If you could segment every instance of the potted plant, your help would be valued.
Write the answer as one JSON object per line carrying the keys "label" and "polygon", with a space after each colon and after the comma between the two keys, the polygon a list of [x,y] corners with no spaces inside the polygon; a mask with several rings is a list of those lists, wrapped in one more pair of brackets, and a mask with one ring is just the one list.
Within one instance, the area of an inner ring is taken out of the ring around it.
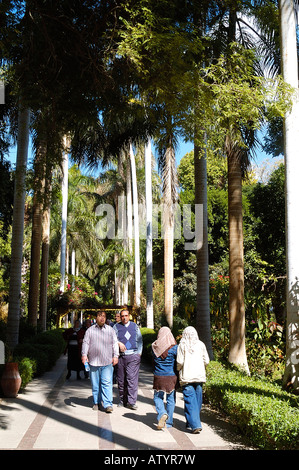
{"label": "potted plant", "polygon": [[3,393],[5,397],[10,398],[14,398],[17,396],[20,389],[22,380],[19,372],[18,363],[16,362],[11,362],[9,361],[5,364],[1,379],[1,388]]}

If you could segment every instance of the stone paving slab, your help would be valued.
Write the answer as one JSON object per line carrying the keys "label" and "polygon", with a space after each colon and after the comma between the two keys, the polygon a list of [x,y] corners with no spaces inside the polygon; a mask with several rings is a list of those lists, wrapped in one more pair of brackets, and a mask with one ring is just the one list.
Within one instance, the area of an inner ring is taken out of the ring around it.
{"label": "stone paving slab", "polygon": [[170,452],[208,450],[247,450],[240,437],[230,425],[216,413],[203,405],[202,414],[203,431],[196,435],[187,431],[185,425],[183,396],[181,392],[177,393],[176,407],[174,415],[174,427],[157,431],[156,413],[153,400],[152,375],[148,366],[141,364],[138,398],[138,409],[133,411],[123,407],[117,407],[118,399],[117,385],[114,385],[114,410],[110,415],[102,411],[92,411],[92,402],[90,379],[77,380],[74,372],[69,380],[65,380],[66,372],[66,356],[62,356],[52,370],[28,384],[25,390],[14,399],[0,398],[0,450],[82,450],[129,451],[166,451]]}

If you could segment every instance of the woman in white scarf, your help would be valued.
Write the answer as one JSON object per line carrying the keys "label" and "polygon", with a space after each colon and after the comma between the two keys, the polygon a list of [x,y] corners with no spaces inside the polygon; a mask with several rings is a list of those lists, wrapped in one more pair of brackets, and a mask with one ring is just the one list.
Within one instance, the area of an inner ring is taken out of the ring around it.
{"label": "woman in white scarf", "polygon": [[183,391],[184,401],[184,407],[187,429],[190,429],[194,433],[199,433],[202,428],[200,416],[200,413],[202,405],[202,385],[206,380],[205,366],[209,363],[209,358],[205,344],[199,340],[197,332],[194,327],[187,327],[183,332],[181,341],[178,347],[177,358],[177,368],[179,372],[179,380]]}

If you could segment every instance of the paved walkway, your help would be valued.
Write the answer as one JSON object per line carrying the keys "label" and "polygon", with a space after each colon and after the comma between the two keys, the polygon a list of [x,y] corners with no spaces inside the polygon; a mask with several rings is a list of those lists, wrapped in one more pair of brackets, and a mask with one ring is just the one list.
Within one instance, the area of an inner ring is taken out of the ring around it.
{"label": "paved walkway", "polygon": [[16,399],[0,398],[0,450],[99,450],[112,451],[134,450],[192,452],[199,450],[241,450],[246,448],[233,428],[216,413],[203,406],[202,415],[203,431],[195,436],[185,429],[182,392],[178,392],[173,428],[161,430],[157,430],[156,413],[153,402],[152,377],[150,369],[145,365],[141,365],[138,399],[138,410],[134,411],[121,407],[117,407],[118,397],[117,385],[114,386],[114,413],[96,412],[91,409],[92,403],[90,379],[77,380],[74,372],[69,380],[65,380],[66,372],[66,356],[61,356],[52,371],[45,373],[42,378],[34,379]]}

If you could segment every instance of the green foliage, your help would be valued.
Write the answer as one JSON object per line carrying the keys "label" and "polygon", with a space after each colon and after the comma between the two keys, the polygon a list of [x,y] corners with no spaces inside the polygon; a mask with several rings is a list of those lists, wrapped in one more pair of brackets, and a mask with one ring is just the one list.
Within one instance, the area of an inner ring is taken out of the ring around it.
{"label": "green foliage", "polygon": [[157,336],[157,332],[154,330],[147,328],[144,327],[140,329],[142,335],[143,341],[143,351],[142,356],[147,362],[151,363],[152,357],[152,353],[151,344],[156,340]]}
{"label": "green foliage", "polygon": [[56,273],[51,273],[49,276],[48,297],[48,301],[50,309],[63,308],[67,309],[84,307],[85,306],[90,308],[99,306],[102,300],[86,278],[79,276],[68,275],[68,283],[64,292],[60,291],[60,274]]}
{"label": "green foliage", "polygon": [[264,119],[273,119],[277,116],[281,117],[291,108],[294,91],[278,75],[275,79],[265,79],[256,74],[255,65],[256,58],[253,49],[249,50],[237,43],[231,43],[228,47],[228,51],[220,56],[214,63],[202,69],[198,77],[198,102],[204,111],[196,116],[197,128],[202,130],[197,136],[198,144],[204,146],[207,132],[208,146],[219,151],[223,150],[223,145],[228,135],[238,147],[247,149],[245,135],[259,130]]}
{"label": "green foliage", "polygon": [[11,230],[8,230],[8,234],[4,235],[4,224],[0,219],[0,251],[1,255],[0,264],[0,319],[1,317],[1,304],[6,302],[8,294],[9,270],[11,251]]}
{"label": "green foliage", "polygon": [[35,374],[36,374],[36,360],[31,359],[27,357],[15,357],[15,361],[18,363],[18,367],[19,371],[22,381],[21,386],[23,390],[29,382],[33,379]]}
{"label": "green foliage", "polygon": [[257,251],[263,254],[264,260],[271,264],[271,271],[280,276],[285,272],[285,251],[284,247],[285,243],[285,172],[284,165],[282,164],[271,173],[267,184],[259,183],[248,188],[247,194],[250,204],[250,210],[255,219],[256,243]]}
{"label": "green foliage", "polygon": [[[154,280],[153,285],[153,294],[154,324],[156,328],[160,328],[163,323],[164,307],[164,282],[159,280]],[[140,318],[141,316],[141,323],[146,326],[146,299],[144,296],[142,299],[141,313]]]}
{"label": "green foliage", "polygon": [[[10,226],[12,219],[13,193],[14,186],[13,177],[13,173],[11,172],[10,163],[3,160],[3,146],[4,142],[2,136],[2,126],[4,126],[4,121],[5,120],[1,119],[0,130],[0,171],[0,179],[1,183],[0,192],[0,237],[4,236],[4,239],[6,239]],[[4,254],[1,249],[0,252]]]}
{"label": "green foliage", "polygon": [[14,357],[20,360],[20,358],[26,357],[35,362],[36,366],[36,375],[39,376],[45,372],[50,369],[50,362],[47,356],[47,351],[44,350],[44,348],[37,345],[32,345],[29,343],[23,343],[17,345],[14,350]]}
{"label": "green foliage", "polygon": [[[285,246],[284,213],[285,209],[284,196],[284,166],[280,165],[274,169],[271,166],[268,179],[264,183],[258,182],[254,172],[250,172],[250,177],[243,184],[244,268],[245,286],[246,338],[247,356],[251,373],[258,376],[266,377],[272,380],[281,380],[283,372],[285,348],[284,329],[285,307]],[[208,152],[208,217],[211,331],[214,357],[220,360],[227,360],[229,340],[229,296],[229,286],[227,200],[227,188],[222,182],[226,179],[222,160],[217,163]],[[196,269],[190,258],[182,260],[176,253],[175,289],[178,299],[179,315],[192,322],[196,309]],[[182,202],[194,204],[194,174],[193,151],[182,159],[178,169],[181,189],[180,198]],[[176,251],[180,245],[175,245]],[[193,312],[190,317],[189,312]]]}
{"label": "green foliage", "polygon": [[218,275],[210,279],[210,305],[212,316],[213,323],[217,329],[220,328],[228,328],[228,316],[229,306],[228,302],[229,280],[229,276]]}
{"label": "green foliage", "polygon": [[[32,338],[31,337],[22,343],[19,344],[15,347],[13,355],[16,362],[22,361],[25,358],[29,359],[32,363],[32,374],[39,376],[53,367],[65,348],[65,343],[62,336],[62,332],[59,328],[55,330],[50,330],[38,334]],[[27,368],[27,374],[28,372],[28,366]]]}
{"label": "green foliage", "polygon": [[278,386],[269,382],[248,376],[243,373],[213,361],[207,366],[207,382],[205,386],[205,400],[210,404],[228,415],[232,421],[249,440],[253,445],[266,450],[299,450],[299,398],[284,391]]}

